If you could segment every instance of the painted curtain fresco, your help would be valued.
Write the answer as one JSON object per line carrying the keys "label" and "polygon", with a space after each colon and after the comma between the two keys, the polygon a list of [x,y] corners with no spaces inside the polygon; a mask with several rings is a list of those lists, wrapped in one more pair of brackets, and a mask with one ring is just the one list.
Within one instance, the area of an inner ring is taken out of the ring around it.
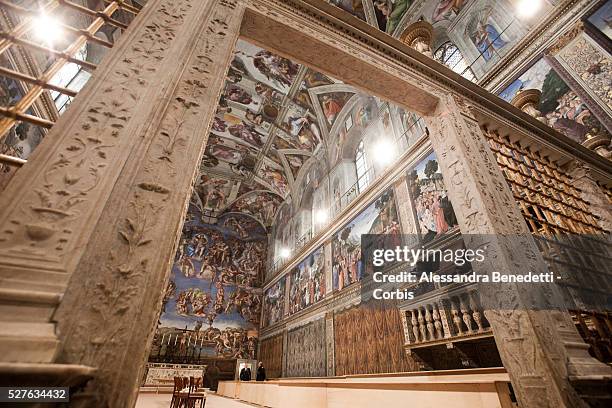
{"label": "painted curtain fresco", "polygon": [[290,288],[289,307],[290,313],[295,313],[323,299],[325,295],[325,271],[324,248],[320,247],[301,262],[290,272]]}
{"label": "painted curtain fresco", "polygon": [[377,301],[371,304],[364,304],[334,315],[335,367],[335,375],[368,374],[402,372],[416,370],[417,366],[407,360],[403,348],[404,340],[402,325],[398,309],[394,306]]}
{"label": "painted curtain fresco", "polygon": [[280,378],[282,374],[283,346],[283,333],[275,336],[264,339],[260,343],[258,358],[263,364],[266,371],[266,375],[268,379],[275,378]]}
{"label": "painted curtain fresco", "polygon": [[584,141],[591,128],[604,129],[580,98],[563,80],[544,59],[541,59],[530,68],[498,95],[503,99],[509,102],[515,97],[518,92],[524,89],[538,89],[542,92],[539,108],[548,125],[578,142]]}
{"label": "painted curtain fresco", "polygon": [[287,334],[287,350],[286,377],[312,377],[325,376],[326,372],[325,319],[320,319],[290,331]]}
{"label": "painted curtain fresco", "polygon": [[[215,225],[201,222],[201,213],[191,204],[173,266],[158,329],[158,336],[169,341],[164,345],[167,355],[181,350],[169,350],[174,346],[185,347],[184,340],[190,345],[195,342],[198,346],[195,352],[202,356],[230,358],[253,358],[256,348],[261,307],[261,282],[266,255],[267,238],[264,229],[250,217],[237,214],[230,214],[220,217]],[[176,342],[177,333],[181,340]],[[170,338],[176,343],[170,345]]]}
{"label": "painted curtain fresco", "polygon": [[443,178],[434,152],[427,157],[419,162],[409,174],[408,179],[409,186],[415,212],[419,223],[421,235],[424,241],[428,241],[444,234],[458,224],[450,201],[447,196]]}
{"label": "painted curtain fresco", "polygon": [[361,257],[361,234],[387,234],[400,235],[399,220],[394,198],[393,190],[389,189],[371,204],[356,217],[337,232],[332,239],[332,273],[334,290],[340,290],[360,280],[365,272]]}
{"label": "painted curtain fresco", "polygon": [[284,316],[284,315],[286,280],[286,276],[284,276],[266,290],[264,297],[264,309],[262,325],[264,327],[271,325],[281,320]]}

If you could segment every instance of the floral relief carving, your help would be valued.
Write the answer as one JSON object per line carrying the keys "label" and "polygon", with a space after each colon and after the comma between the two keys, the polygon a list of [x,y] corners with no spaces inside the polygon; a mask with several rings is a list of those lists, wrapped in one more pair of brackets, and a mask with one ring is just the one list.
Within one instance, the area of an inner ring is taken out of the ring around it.
{"label": "floral relief carving", "polygon": [[600,98],[609,109],[612,109],[612,88],[610,85],[610,79],[612,76],[612,59],[589,40],[583,34],[573,41],[561,50],[558,55],[588,87],[591,91]]}
{"label": "floral relief carving", "polygon": [[[64,327],[64,356],[77,356],[78,363],[98,367],[98,374],[90,392],[100,401],[112,400],[110,389],[119,366],[127,366],[136,357],[117,354],[117,344],[129,345],[147,339],[153,332],[154,321],[148,321],[146,316],[150,311],[145,307],[148,297],[160,302],[169,260],[174,252],[173,228],[178,227],[173,220],[183,219],[184,206],[189,196],[194,171],[200,161],[208,132],[206,128],[213,114],[223,80],[225,65],[223,61],[229,59],[241,17],[240,13],[231,13],[238,2],[226,0],[209,10],[200,12],[206,17],[206,25],[199,27],[193,51],[186,54],[185,69],[180,77],[158,123],[152,124],[151,129],[143,134],[143,143],[146,148],[139,156],[131,156],[138,164],[133,180],[126,187],[123,204],[113,209],[119,222],[117,226],[101,227],[104,237],[100,238],[102,252],[109,251],[110,255],[96,276],[88,276],[86,287],[75,293],[67,293],[67,302],[63,313],[68,315],[71,303],[83,303],[78,299],[97,299],[79,309],[78,316],[71,316],[70,321],[84,322]],[[178,10],[189,10],[189,2],[184,2],[185,7]],[[145,358],[147,352],[141,344],[140,350]],[[114,401],[115,406],[124,406],[120,401]],[[134,375],[129,381],[137,381],[138,376]]]}

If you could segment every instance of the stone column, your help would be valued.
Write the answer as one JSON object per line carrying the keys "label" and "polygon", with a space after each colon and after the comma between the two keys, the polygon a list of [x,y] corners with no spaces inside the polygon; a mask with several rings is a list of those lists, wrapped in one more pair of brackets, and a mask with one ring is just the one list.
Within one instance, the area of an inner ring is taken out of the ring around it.
{"label": "stone column", "polygon": [[2,308],[12,313],[1,313],[0,361],[11,362],[79,364],[96,368],[98,372],[83,393],[71,397],[71,406],[129,407],[134,405],[143,368],[147,358],[171,264],[191,192],[193,179],[198,169],[241,21],[244,6],[237,0],[150,0],[126,33],[107,56],[91,80],[10,184],[0,199],[0,271]]}
{"label": "stone column", "polygon": [[[448,96],[441,100],[435,116],[429,119],[431,138],[461,230],[468,248],[487,247],[485,262],[473,264],[475,271],[482,274],[498,271],[533,271],[537,274],[548,270],[482,132],[466,104],[458,97]],[[590,357],[587,352],[588,347],[581,339],[567,312],[549,310],[530,311],[529,287],[514,284],[496,286],[494,294],[488,296],[499,306],[487,308],[485,314],[492,327],[498,349],[505,367],[508,371],[520,404],[524,408],[567,407],[587,407],[585,403],[573,387],[569,380],[601,379],[612,374],[610,368]],[[544,299],[537,299],[542,302],[548,299],[548,292],[543,291]]]}

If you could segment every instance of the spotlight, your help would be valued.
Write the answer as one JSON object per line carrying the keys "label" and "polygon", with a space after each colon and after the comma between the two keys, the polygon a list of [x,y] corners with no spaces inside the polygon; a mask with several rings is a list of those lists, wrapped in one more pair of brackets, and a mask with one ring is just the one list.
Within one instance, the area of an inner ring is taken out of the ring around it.
{"label": "spotlight", "polygon": [[63,31],[58,21],[55,19],[43,13],[38,16],[34,18],[32,28],[36,37],[45,42],[52,44],[58,40],[62,37]]}
{"label": "spotlight", "polygon": [[280,251],[280,256],[283,258],[288,258],[291,254],[291,252],[289,248],[281,248]]}
{"label": "spotlight", "polygon": [[387,165],[391,163],[395,157],[395,152],[393,144],[389,140],[385,139],[380,139],[376,144],[373,149],[374,160],[379,164],[383,166]]}
{"label": "spotlight", "polygon": [[541,0],[519,0],[516,6],[517,16],[528,19],[532,17],[540,10],[541,6]]}
{"label": "spotlight", "polygon": [[322,224],[328,221],[328,214],[326,210],[322,209],[320,209],[315,212],[315,222],[318,224]]}

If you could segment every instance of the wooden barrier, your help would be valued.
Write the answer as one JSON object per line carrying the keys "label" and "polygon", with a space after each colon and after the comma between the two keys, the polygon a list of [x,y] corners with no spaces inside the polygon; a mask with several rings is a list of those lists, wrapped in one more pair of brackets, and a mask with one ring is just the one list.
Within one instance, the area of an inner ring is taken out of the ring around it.
{"label": "wooden barrier", "polygon": [[409,404],[410,408],[429,407],[462,408],[510,408],[515,407],[510,398],[508,374],[502,369],[477,369],[376,375],[312,378],[300,378],[280,379],[263,382],[220,381],[217,394],[265,407],[278,408],[290,406],[294,408],[338,408],[342,407],[361,408],[389,408]]}

